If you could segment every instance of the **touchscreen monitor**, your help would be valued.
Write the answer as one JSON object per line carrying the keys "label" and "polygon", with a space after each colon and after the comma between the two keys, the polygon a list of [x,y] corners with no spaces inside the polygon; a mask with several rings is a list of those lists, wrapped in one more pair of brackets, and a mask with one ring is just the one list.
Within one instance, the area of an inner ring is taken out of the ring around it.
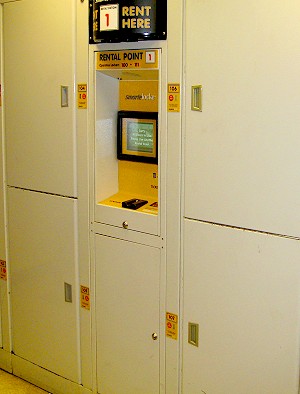
{"label": "touchscreen monitor", "polygon": [[127,111],[120,111],[118,114],[118,121],[117,156],[119,160],[137,161],[141,162],[156,163],[158,162],[158,151],[157,147],[158,131],[158,118],[157,113],[149,112]]}

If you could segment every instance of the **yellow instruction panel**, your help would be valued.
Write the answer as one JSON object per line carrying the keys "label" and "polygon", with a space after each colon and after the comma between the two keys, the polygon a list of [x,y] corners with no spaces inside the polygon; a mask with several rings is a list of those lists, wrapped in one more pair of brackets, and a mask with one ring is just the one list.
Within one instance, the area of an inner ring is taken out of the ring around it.
{"label": "yellow instruction panel", "polygon": [[147,50],[143,50],[105,51],[97,53],[96,64],[96,70],[121,69],[158,69],[159,59],[158,54],[158,50],[154,49]]}

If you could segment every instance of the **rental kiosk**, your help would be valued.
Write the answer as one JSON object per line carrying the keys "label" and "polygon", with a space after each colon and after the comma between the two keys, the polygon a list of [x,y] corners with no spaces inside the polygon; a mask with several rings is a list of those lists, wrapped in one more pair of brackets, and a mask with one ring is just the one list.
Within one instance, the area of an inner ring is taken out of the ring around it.
{"label": "rental kiosk", "polygon": [[101,393],[160,393],[164,383],[165,336],[164,331],[165,300],[164,221],[165,187],[163,183],[165,167],[164,142],[166,136],[165,117],[162,112],[163,47],[166,36],[166,2],[146,1],[120,2],[98,1],[92,3],[91,22],[91,64],[94,64],[91,77],[94,82],[94,93],[95,111],[92,115],[94,133],[93,140],[93,174],[91,182],[94,186],[92,201],[95,287],[95,307],[97,346],[96,350],[97,390]]}

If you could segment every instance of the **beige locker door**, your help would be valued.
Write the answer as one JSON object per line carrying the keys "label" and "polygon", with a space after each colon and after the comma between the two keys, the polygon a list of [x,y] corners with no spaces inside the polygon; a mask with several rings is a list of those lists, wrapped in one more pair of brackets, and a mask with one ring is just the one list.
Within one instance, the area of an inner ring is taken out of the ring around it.
{"label": "beige locker door", "polygon": [[[104,236],[97,235],[96,240],[96,308],[97,332],[97,372],[98,392],[102,394],[159,394],[159,349],[161,340],[159,329],[159,310],[160,249]],[[157,341],[151,338],[155,332],[158,336]]]}
{"label": "beige locker door", "polygon": [[[4,214],[4,195],[3,172],[3,156],[2,135],[2,108],[1,89],[2,85],[1,80],[1,68],[2,64],[1,59],[1,54],[0,56],[0,260],[6,260],[5,251],[5,237]],[[0,348],[4,347],[3,346],[2,335],[2,307],[0,307]],[[4,291],[6,287],[4,287],[3,281],[0,281],[0,305],[2,305],[2,300]],[[2,31],[0,28],[0,51],[2,47]],[[2,14],[0,9],[0,22],[2,26]]]}
{"label": "beige locker door", "polygon": [[[7,181],[9,185],[67,196],[76,196],[76,187],[74,178],[75,156],[74,100],[75,40],[75,0],[27,0],[4,4],[4,36],[5,116],[7,159]],[[61,107],[61,86],[67,86],[69,97],[68,107]]]}
{"label": "beige locker door", "polygon": [[[5,259],[5,238],[4,215],[4,186],[3,181],[4,183],[3,174],[4,176],[3,169],[3,134],[2,125],[3,117],[2,94],[2,89],[3,89],[1,77],[2,61],[0,52],[0,259]],[[0,28],[0,50],[2,43],[2,31]],[[0,22],[2,25],[2,14],[0,8]]]}
{"label": "beige locker door", "polygon": [[[8,193],[9,251],[11,275],[12,338],[14,354],[37,365],[75,382],[79,382],[78,325],[78,310],[75,269],[76,262],[75,243],[75,215],[77,204],[76,200],[13,188],[9,188]],[[72,302],[65,302],[64,283],[72,285]]]}
{"label": "beige locker door", "polygon": [[[3,177],[2,144],[2,133],[1,126],[2,112],[0,106],[0,258],[1,262],[0,265],[0,348],[4,347],[3,346],[3,338],[2,334],[4,314],[6,314],[5,319],[6,322],[8,318],[7,311],[7,300],[6,283],[7,283],[4,279],[3,265],[3,261],[6,261],[5,244],[5,234],[4,211],[4,190]],[[1,41],[1,35],[0,38]]]}
{"label": "beige locker door", "polygon": [[[5,235],[4,212],[4,191],[3,179],[2,156],[2,145],[1,134],[2,136],[1,129],[1,107],[0,110],[0,260],[4,261],[6,260],[5,247]],[[4,274],[1,270],[1,263],[0,266],[0,349],[3,345],[2,340],[2,311],[4,304],[2,301],[5,296],[6,288],[6,282],[4,282],[1,274]]]}
{"label": "beige locker door", "polygon": [[[300,241],[201,223],[194,221],[186,220],[184,242],[184,325],[183,348],[183,394],[205,393],[222,394],[251,394],[255,393],[268,394],[298,394],[299,382],[300,270]],[[188,344],[188,322],[199,323],[199,348]]]}
{"label": "beige locker door", "polygon": [[[295,0],[279,1],[262,0],[258,1],[219,0],[213,1],[190,0],[186,2],[186,34],[185,38],[186,96],[187,104],[186,121],[185,168],[185,217],[288,235],[300,236],[300,211],[299,206],[300,184],[299,166],[300,94],[300,23],[300,4]],[[203,85],[203,112],[191,111],[191,85]]]}
{"label": "beige locker door", "polygon": [[[2,158],[1,139],[1,132],[0,134],[0,261],[1,259],[0,266],[0,348],[4,347],[3,346],[3,326],[5,321],[5,328],[7,328],[8,313],[7,308],[8,310],[7,299],[7,288],[6,286],[7,282],[4,277],[5,273],[4,272],[3,261],[6,265],[5,240],[5,234],[4,213],[3,194],[4,190],[3,181],[2,163],[1,156]],[[0,125],[1,123],[1,113],[0,115]],[[5,334],[8,335],[8,330]]]}

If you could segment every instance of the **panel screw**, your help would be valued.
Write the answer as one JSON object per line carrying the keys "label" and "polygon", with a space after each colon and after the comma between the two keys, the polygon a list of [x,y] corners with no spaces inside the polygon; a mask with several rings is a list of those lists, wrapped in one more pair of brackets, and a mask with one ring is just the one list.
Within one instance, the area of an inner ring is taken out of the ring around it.
{"label": "panel screw", "polygon": [[152,335],[152,339],[155,340],[159,339],[158,338],[158,337],[157,333],[153,333]]}
{"label": "panel screw", "polygon": [[122,225],[124,229],[128,229],[128,222],[126,221],[125,220],[122,224]]}

